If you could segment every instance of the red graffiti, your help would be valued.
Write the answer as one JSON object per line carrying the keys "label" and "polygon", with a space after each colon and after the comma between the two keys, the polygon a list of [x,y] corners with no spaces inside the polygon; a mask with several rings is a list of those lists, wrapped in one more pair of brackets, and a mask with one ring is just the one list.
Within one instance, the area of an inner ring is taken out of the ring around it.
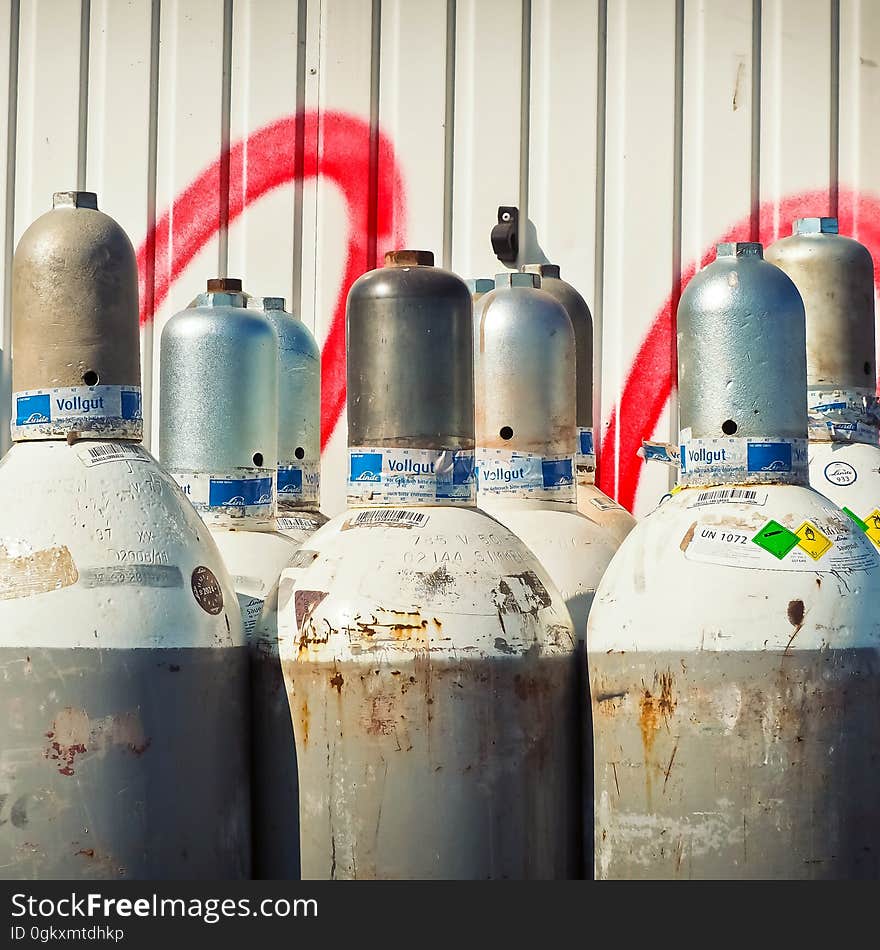
{"label": "red graffiti", "polygon": [[[680,295],[673,291],[657,314],[632,364],[617,405],[611,413],[600,444],[599,487],[632,511],[644,462],[636,453],[644,439],[650,439],[675,386],[676,374],[675,315]],[[758,240],[766,246],[790,231],[790,225],[798,217],[830,214],[828,191],[824,190],[793,195],[778,202],[769,200],[760,207]],[[838,201],[838,214],[841,233],[855,237],[869,248],[876,261],[880,255],[880,201],[877,197],[841,189]],[[730,228],[701,255],[700,268],[715,259],[715,243],[750,240],[750,217],[745,217]],[[697,270],[696,262],[691,262],[681,274],[681,292]],[[875,267],[875,283],[880,291],[880,284]]]}
{"label": "red graffiti", "polygon": [[[329,179],[340,188],[346,203],[349,229],[346,250],[346,266],[322,352],[321,446],[325,447],[339,419],[345,402],[345,304],[351,284],[364,272],[376,266],[387,249],[402,246],[405,213],[403,180],[391,142],[381,132],[372,144],[369,123],[348,114],[326,111],[287,116],[262,128],[233,145],[190,184],[161,216],[137,252],[142,323],[151,320],[174,282],[197,253],[217,234],[224,222],[232,223],[247,207],[280,185],[318,177]],[[224,198],[228,180],[228,215]]]}

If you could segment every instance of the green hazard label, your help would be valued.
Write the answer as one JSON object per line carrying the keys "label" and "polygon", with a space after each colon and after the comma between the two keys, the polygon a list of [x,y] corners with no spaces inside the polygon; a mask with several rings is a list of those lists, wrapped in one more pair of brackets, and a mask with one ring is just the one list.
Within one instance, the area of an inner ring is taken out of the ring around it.
{"label": "green hazard label", "polygon": [[863,532],[868,532],[868,525],[856,514],[846,507],[842,507],[844,512],[858,527]]}
{"label": "green hazard label", "polygon": [[801,540],[796,534],[775,521],[771,519],[751,540],[781,561]]}

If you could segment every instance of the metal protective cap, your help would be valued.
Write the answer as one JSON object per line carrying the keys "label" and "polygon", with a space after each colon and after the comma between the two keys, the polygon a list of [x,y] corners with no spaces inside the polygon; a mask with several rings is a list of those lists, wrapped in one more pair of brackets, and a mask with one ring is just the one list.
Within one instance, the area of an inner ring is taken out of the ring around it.
{"label": "metal protective cap", "polygon": [[98,385],[140,387],[140,361],[138,279],[135,253],[125,232],[113,218],[98,210],[95,193],[70,191],[55,193],[52,209],[33,222],[21,237],[12,263],[12,331],[15,354],[11,383],[15,392]]}
{"label": "metal protective cap", "polygon": [[[482,447],[507,449],[544,455],[574,454],[576,447],[575,386],[575,339],[572,326],[564,308],[548,294],[533,286],[521,286],[518,281],[512,287],[499,289],[485,298],[478,316],[476,364],[476,418],[477,444]],[[537,275],[514,274],[513,276],[540,279]]]}
{"label": "metal protective cap", "polygon": [[691,280],[681,298],[677,311],[679,408],[681,429],[691,428],[694,438],[755,437],[806,438],[806,379],[804,307],[796,287],[783,271],[762,259],[762,245],[752,242],[719,244],[717,258]]}
{"label": "metal protective cap", "polygon": [[386,254],[386,266],[364,274],[352,285],[347,302],[347,396],[349,445],[441,449],[472,449],[474,444],[473,398],[472,299],[465,282],[451,272],[430,265],[434,255],[424,251],[397,251]]}
{"label": "metal protective cap", "polygon": [[796,285],[803,299],[806,312],[807,385],[812,390],[854,389],[875,391],[875,320],[873,259],[867,248],[856,240],[838,234],[836,218],[805,218],[796,221],[793,235],[779,240],[767,249],[767,260],[784,270]]}
{"label": "metal protective cap", "polygon": [[320,350],[312,334],[302,321],[284,308],[285,300],[281,297],[262,297],[262,310],[278,335],[279,383],[278,435],[278,466],[320,462]]}
{"label": "metal protective cap", "polygon": [[239,473],[276,468],[277,460],[279,344],[277,332],[262,312],[247,308],[246,294],[224,291],[199,294],[189,307],[170,318],[161,335],[159,454],[163,466],[175,473]]}
{"label": "metal protective cap", "polygon": [[559,265],[550,263],[522,264],[521,271],[541,274],[541,288],[552,296],[566,309],[575,333],[576,351],[577,426],[593,427],[593,325],[591,312],[585,300],[573,286],[561,278]]}

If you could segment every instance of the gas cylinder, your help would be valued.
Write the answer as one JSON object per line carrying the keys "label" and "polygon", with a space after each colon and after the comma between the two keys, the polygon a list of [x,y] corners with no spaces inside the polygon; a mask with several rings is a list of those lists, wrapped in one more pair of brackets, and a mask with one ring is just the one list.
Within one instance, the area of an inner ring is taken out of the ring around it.
{"label": "gas cylinder", "polygon": [[789,276],[763,259],[760,243],[719,244],[716,260],[691,280],[678,306],[678,376],[681,435],[680,489],[635,526],[608,568],[590,612],[587,640],[594,733],[595,872],[601,878],[832,878],[877,876],[880,856],[880,813],[875,806],[873,765],[880,754],[880,557],[869,540],[837,506],[808,487],[805,322],[803,303]]}
{"label": "gas cylinder", "polygon": [[793,234],[768,248],[767,259],[788,273],[800,291],[806,310],[807,394],[809,418],[809,464],[811,485],[842,508],[880,549],[880,447],[878,441],[880,410],[876,393],[874,287],[873,260],[867,248],[856,240],[839,235],[837,218],[801,218],[794,223]]}
{"label": "gas cylinder", "polygon": [[599,582],[619,544],[612,532],[577,511],[574,459],[577,442],[575,394],[575,338],[570,319],[562,306],[542,289],[539,275],[506,271],[496,276],[493,292],[483,296],[475,312],[474,337],[477,498],[478,506],[506,526],[532,550],[564,597],[579,641],[585,640],[588,613]]}
{"label": "gas cylinder", "polygon": [[349,449],[348,510],[316,531],[282,575],[278,592],[277,633],[295,735],[298,767],[302,875],[306,878],[460,879],[569,877],[578,872],[581,830],[577,798],[576,679],[573,629],[562,597],[524,542],[474,506],[474,422],[471,300],[463,280],[433,265],[432,253],[400,250],[386,255],[385,267],[366,273],[352,286],[347,303],[347,384]]}
{"label": "gas cylinder", "polygon": [[278,444],[279,340],[275,329],[263,313],[249,307],[239,279],[219,278],[207,281],[207,290],[167,322],[161,335],[159,457],[211,531],[234,581],[247,637],[252,633],[266,598],[299,544],[275,530]]}
{"label": "gas cylinder", "polygon": [[11,878],[74,879],[105,878],[147,879],[248,877],[250,870],[250,835],[247,658],[240,616],[230,580],[214,541],[173,480],[141,445],[138,278],[134,251],[122,228],[98,208],[94,193],[63,191],[22,236],[13,260],[12,318],[15,349],[13,447],[0,464],[0,647],[4,679],[0,697],[0,802],[4,802],[0,855],[0,875]]}
{"label": "gas cylinder", "polygon": [[[277,499],[276,531],[299,546],[328,519],[318,510],[320,501],[320,351],[310,332],[297,317],[286,311],[283,297],[249,298],[248,303],[261,311],[277,332],[279,373]],[[253,793],[254,876],[262,879],[299,878],[298,813],[289,803],[296,800],[296,756],[289,709],[275,637],[263,638],[259,628],[251,636],[252,728],[254,780]],[[272,585],[262,609],[271,612],[277,609],[277,584]]]}
{"label": "gas cylinder", "polygon": [[295,315],[285,310],[285,299],[280,297],[253,298],[248,302],[260,309],[275,329],[279,340],[279,396],[278,429],[277,504],[276,530],[300,544],[328,519],[320,511],[320,351],[311,333]]}
{"label": "gas cylinder", "polygon": [[594,377],[592,316],[587,304],[579,292],[569,283],[560,278],[560,265],[548,263],[522,264],[521,271],[538,275],[541,279],[541,289],[563,306],[571,321],[575,335],[577,447],[575,458],[577,486],[577,506],[582,513],[605,527],[615,538],[619,545],[635,524],[633,516],[622,506],[598,489],[595,483],[597,466],[593,424],[593,395]]}

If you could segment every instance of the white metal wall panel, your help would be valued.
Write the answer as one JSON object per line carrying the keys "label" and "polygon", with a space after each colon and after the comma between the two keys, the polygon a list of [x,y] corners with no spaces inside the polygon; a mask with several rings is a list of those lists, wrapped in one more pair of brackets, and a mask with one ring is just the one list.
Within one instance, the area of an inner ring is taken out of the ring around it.
{"label": "white metal wall panel", "polygon": [[831,171],[831,16],[832,4],[827,0],[764,0],[762,37],[761,156],[762,235],[768,242],[791,232],[790,207],[783,205],[787,198],[809,192],[813,195],[805,204],[799,203],[803,214],[824,215],[830,211]]}
{"label": "white metal wall panel", "polygon": [[[676,209],[675,154],[675,93],[676,3],[672,0],[621,0],[608,4],[606,161],[602,397],[606,418],[630,376],[632,363],[642,342],[670,294],[676,257],[674,213]],[[656,464],[647,466],[639,484],[641,510],[650,510],[669,485],[669,470]],[[619,417],[612,443],[620,481],[606,470],[610,453],[605,452],[606,478],[611,474],[614,487],[626,482],[625,466],[632,463],[633,446],[627,439],[627,419]],[[669,371],[672,354],[670,329],[660,333],[666,342],[649,364],[653,378],[638,382],[648,391]],[[677,421],[667,408],[648,437],[677,441]]]}
{"label": "white metal wall panel", "polygon": [[[246,277],[245,290],[259,296],[286,296],[289,305],[299,312],[299,301],[293,302],[296,216],[296,193],[292,174],[296,165],[295,116],[297,104],[298,48],[298,7],[296,3],[280,5],[270,0],[255,0],[245,5],[235,5],[232,28],[231,142],[235,145],[244,144],[241,163],[236,161],[231,169],[230,202],[235,208],[245,208],[230,226],[228,275]],[[255,132],[285,119],[269,140],[274,152],[268,155],[260,140],[250,143]],[[268,178],[285,182],[249,204],[247,196]],[[271,164],[278,169],[277,173],[268,172]]]}
{"label": "white metal wall panel", "polygon": [[522,98],[522,0],[458,0],[456,18],[455,98],[453,178],[452,269],[465,277],[490,277],[503,268],[492,252],[489,235],[497,219],[498,205],[519,205]]}
{"label": "white metal wall panel", "polygon": [[[220,255],[221,190],[219,158],[223,141],[223,84],[223,72],[224,0],[163,0],[161,6],[156,199],[157,231],[155,274],[156,309],[153,319],[153,356],[152,383],[145,382],[144,414],[152,414],[152,449],[158,452],[158,399],[160,333],[168,319],[204,290],[206,278],[225,275],[225,262]],[[207,172],[216,186],[202,190],[198,208],[180,197],[199,175]],[[185,264],[181,258],[184,248],[194,247],[202,225],[212,234]]]}
{"label": "white metal wall panel", "polygon": [[[634,454],[641,438],[676,436],[672,321],[678,292],[721,237],[773,239],[797,214],[839,211],[842,225],[880,254],[880,4],[867,0],[255,0],[0,0],[0,156],[5,156],[2,219],[13,242],[50,203],[52,191],[76,186],[97,190],[101,206],[120,221],[141,253],[145,404],[155,417],[159,334],[166,318],[189,302],[211,275],[241,276],[252,293],[284,293],[324,345],[325,395],[342,393],[339,323],[346,286],[395,242],[429,249],[464,277],[490,275],[500,268],[488,242],[499,204],[517,205],[525,216],[521,256],[555,260],[592,306],[603,365],[601,428],[608,433],[601,482],[622,498],[644,513],[669,484],[663,466],[644,466]],[[325,403],[324,508],[331,514],[343,505],[346,426]],[[7,302],[0,320],[0,413],[9,414],[9,246],[4,246],[0,298]],[[146,239],[157,221],[155,273]]]}
{"label": "white metal wall panel", "polygon": [[[532,0],[530,42],[530,97],[528,188],[528,226],[525,236],[522,258],[560,264],[562,277],[575,285],[595,312],[595,247],[598,66],[598,0]],[[598,400],[594,400],[594,411],[598,410]]]}

